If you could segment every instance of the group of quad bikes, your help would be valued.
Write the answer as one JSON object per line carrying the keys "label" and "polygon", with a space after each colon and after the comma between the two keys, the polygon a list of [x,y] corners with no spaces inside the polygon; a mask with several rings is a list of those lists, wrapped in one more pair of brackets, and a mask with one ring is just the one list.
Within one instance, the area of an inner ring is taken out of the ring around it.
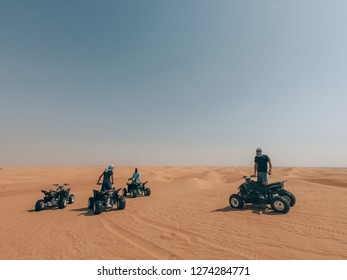
{"label": "group of quad bikes", "polygon": [[[284,181],[272,183],[265,186],[260,182],[255,181],[251,179],[253,176],[243,176],[245,182],[240,185],[237,194],[232,194],[229,199],[230,206],[233,208],[242,209],[247,204],[260,205],[264,206],[271,205],[271,208],[276,212],[285,214],[289,212],[290,208],[294,206],[296,202],[295,196],[284,188]],[[116,204],[117,210],[123,210],[126,206],[126,202],[125,198],[128,194],[131,198],[135,198],[141,195],[144,196],[151,196],[151,189],[146,187],[147,181],[143,183],[137,183],[133,181],[128,183],[126,188],[112,189],[105,191],[93,190],[93,196],[88,199],[88,209],[92,209],[95,215],[99,214],[104,211],[110,211]],[[44,197],[36,202],[35,207],[35,211],[40,211],[46,209],[57,207],[61,209],[65,208],[68,204],[73,204],[75,200],[74,194],[70,194],[70,188],[65,188],[68,184],[59,185],[54,183],[55,188],[57,189],[48,191],[42,190]]]}
{"label": "group of quad bikes", "polygon": [[121,188],[117,189],[113,188],[111,190],[103,191],[93,190],[93,197],[88,198],[88,208],[93,210],[93,214],[99,214],[103,211],[107,211],[112,209],[116,205],[118,210],[123,210],[126,205],[125,197],[128,195],[132,198],[136,198],[140,195],[146,196],[150,196],[151,192],[151,189],[145,186],[148,181],[141,183],[137,183],[133,181],[131,183],[127,183],[127,188]]}
{"label": "group of quad bikes", "polygon": [[[104,211],[109,211],[116,205],[117,209],[121,210],[125,209],[126,205],[125,197],[128,195],[132,198],[135,198],[141,195],[144,196],[151,196],[151,189],[145,186],[149,182],[147,181],[143,183],[137,183],[133,181],[131,183],[127,183],[127,188],[121,188],[117,189],[113,188],[109,190],[105,191],[93,190],[93,196],[88,199],[88,209],[92,209],[95,215],[99,214]],[[69,185],[65,183],[66,184],[61,185],[57,184],[52,184],[57,188],[48,191],[42,190],[41,191],[44,195],[43,199],[38,200],[35,205],[35,211],[40,211],[46,209],[56,208],[63,209],[69,204],[73,204],[75,201],[75,196],[72,194],[70,194],[70,188],[66,189],[65,187]]]}

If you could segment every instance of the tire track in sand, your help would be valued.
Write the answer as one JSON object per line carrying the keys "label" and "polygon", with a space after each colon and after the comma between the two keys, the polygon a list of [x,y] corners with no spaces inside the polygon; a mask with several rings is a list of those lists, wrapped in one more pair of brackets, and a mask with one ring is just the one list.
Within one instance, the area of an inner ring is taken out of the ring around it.
{"label": "tire track in sand", "polygon": [[[19,224],[23,221],[29,221],[31,222],[26,224],[29,225],[25,227],[25,231],[21,231],[17,233],[17,234],[25,236],[26,243],[24,243],[25,245],[20,248],[25,249],[29,248],[30,250],[30,242],[28,243],[36,233],[37,233],[41,230],[43,226],[48,224],[49,223],[55,223],[55,221],[54,217],[58,215],[58,211],[53,211],[52,215],[47,215],[43,220],[42,217],[34,222],[33,223],[33,218],[31,221],[27,219],[31,218],[29,217],[24,217],[19,221],[14,223],[7,227],[9,229]],[[17,252],[13,252],[9,255],[8,259],[17,259],[17,256],[21,256],[21,251],[15,251]],[[46,214],[41,212],[40,214]],[[17,236],[16,241],[18,238]]]}
{"label": "tire track in sand", "polygon": [[322,233],[344,238],[347,238],[347,233],[345,232],[340,231],[336,230],[313,225],[290,221],[286,220],[278,219],[276,222],[283,225],[288,227],[289,229],[292,227],[300,227],[307,230],[311,232],[313,231],[317,231]]}
{"label": "tire track in sand", "polygon": [[182,259],[181,257],[161,247],[142,237],[137,235],[121,226],[105,216],[98,218],[104,228],[109,232],[117,237],[122,239],[140,250],[146,254],[154,259]]}
{"label": "tire track in sand", "polygon": [[[126,215],[133,219],[135,221],[144,225],[145,226],[153,228],[170,234],[173,233],[178,236],[184,239],[188,242],[189,246],[193,250],[194,243],[202,248],[208,248],[212,250],[216,250],[221,251],[229,255],[231,251],[222,246],[217,244],[213,244],[210,240],[206,239],[202,236],[188,231],[176,228],[174,226],[166,225],[162,223],[143,217],[139,218],[130,214],[126,213]],[[233,254],[239,258],[256,259],[265,259],[265,256],[257,254],[249,250],[243,248],[234,244],[233,247]]]}

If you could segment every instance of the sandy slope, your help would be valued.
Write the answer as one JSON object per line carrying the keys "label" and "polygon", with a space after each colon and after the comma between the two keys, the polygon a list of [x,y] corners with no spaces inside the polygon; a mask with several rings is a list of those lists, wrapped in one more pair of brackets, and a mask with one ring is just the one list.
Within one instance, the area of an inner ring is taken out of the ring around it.
{"label": "sandy slope", "polygon": [[[242,181],[241,177],[252,172],[252,168],[215,167],[141,167],[142,178],[150,181],[153,196],[128,199],[125,211],[111,211],[95,216],[87,208],[87,199],[91,194],[102,168],[16,168],[4,167],[0,172],[0,259],[347,259],[347,215],[346,211],[347,187],[347,169],[281,168],[275,169],[271,181],[287,179],[286,188],[297,195],[297,205],[286,215],[277,215],[268,210],[248,206],[243,210],[232,210],[227,203],[229,195],[235,192]],[[36,213],[33,209],[36,201],[41,198],[40,189],[48,189],[51,183],[62,183],[69,182],[76,197],[76,203],[62,210],[49,210]],[[123,167],[116,169],[116,187],[125,185],[126,179],[131,175],[133,168]]]}

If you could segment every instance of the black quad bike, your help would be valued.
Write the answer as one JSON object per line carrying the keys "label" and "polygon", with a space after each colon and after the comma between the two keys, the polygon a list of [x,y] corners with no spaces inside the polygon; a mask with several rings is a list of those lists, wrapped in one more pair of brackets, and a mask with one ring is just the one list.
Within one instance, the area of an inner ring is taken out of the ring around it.
{"label": "black quad bike", "polygon": [[66,189],[64,188],[70,184],[64,183],[66,184],[61,185],[57,184],[53,184],[56,188],[57,189],[53,190],[52,189],[48,191],[42,190],[41,191],[44,195],[43,199],[38,200],[35,205],[35,211],[40,211],[45,209],[57,207],[60,209],[66,208],[67,204],[73,204],[75,201],[75,196],[72,194],[70,194],[70,188]]}
{"label": "black quad bike", "polygon": [[295,205],[296,201],[295,196],[284,188],[284,181],[272,183],[265,186],[258,182],[250,179],[255,175],[250,176],[243,176],[245,182],[239,186],[239,193],[230,195],[229,202],[231,207],[241,209],[245,206],[243,205],[249,203],[256,205],[266,205],[270,204],[272,208],[275,212],[284,213],[288,213],[291,207]]}
{"label": "black quad bike", "polygon": [[128,194],[129,194],[131,198],[135,198],[140,195],[149,196],[151,195],[151,188],[144,186],[149,182],[147,181],[143,183],[137,183],[133,181],[129,183],[127,183],[127,188],[123,188],[122,191],[123,196],[125,196]]}
{"label": "black quad bike", "polygon": [[123,210],[126,206],[126,202],[125,197],[124,197],[118,193],[121,189],[122,188],[118,189],[112,188],[112,189],[105,191],[99,191],[94,189],[93,192],[93,197],[90,197],[88,201],[88,207],[89,209],[93,209],[93,213],[96,215],[101,213],[103,211],[108,211],[112,209],[115,204],[117,205],[117,209],[119,210]]}

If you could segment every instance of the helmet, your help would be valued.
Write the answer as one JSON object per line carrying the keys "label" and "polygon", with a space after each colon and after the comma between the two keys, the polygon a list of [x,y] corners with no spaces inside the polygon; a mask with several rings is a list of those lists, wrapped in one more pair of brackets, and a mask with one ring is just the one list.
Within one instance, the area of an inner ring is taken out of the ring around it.
{"label": "helmet", "polygon": [[114,169],[114,164],[109,165],[107,168],[105,168],[106,173],[108,171],[113,171]]}
{"label": "helmet", "polygon": [[256,151],[256,156],[258,157],[262,156],[262,148],[257,148]]}

